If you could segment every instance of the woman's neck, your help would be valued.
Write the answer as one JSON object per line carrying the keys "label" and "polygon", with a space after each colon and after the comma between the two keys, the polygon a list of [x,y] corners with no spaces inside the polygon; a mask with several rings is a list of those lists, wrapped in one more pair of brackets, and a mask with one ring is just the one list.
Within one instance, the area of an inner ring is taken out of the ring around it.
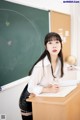
{"label": "woman's neck", "polygon": [[51,63],[57,63],[58,56],[51,56]]}
{"label": "woman's neck", "polygon": [[52,56],[51,59],[51,65],[53,70],[53,74],[55,72],[57,63],[58,56]]}

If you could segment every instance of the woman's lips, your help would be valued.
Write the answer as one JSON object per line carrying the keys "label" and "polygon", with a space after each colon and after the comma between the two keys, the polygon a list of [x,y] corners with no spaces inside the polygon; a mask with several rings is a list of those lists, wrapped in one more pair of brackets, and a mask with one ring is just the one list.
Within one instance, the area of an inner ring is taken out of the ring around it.
{"label": "woman's lips", "polygon": [[54,52],[57,52],[56,48],[55,50],[51,50]]}

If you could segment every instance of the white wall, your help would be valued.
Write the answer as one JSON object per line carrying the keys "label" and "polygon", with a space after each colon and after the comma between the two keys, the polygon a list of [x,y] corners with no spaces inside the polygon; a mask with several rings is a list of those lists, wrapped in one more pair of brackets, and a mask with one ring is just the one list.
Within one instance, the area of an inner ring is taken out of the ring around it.
{"label": "white wall", "polygon": [[[0,93],[0,114],[6,114],[7,120],[21,120],[20,111],[18,106],[18,102],[19,100],[20,94],[26,83],[24,81],[24,83],[19,85],[6,90]],[[25,5],[30,6],[37,8],[48,10],[52,10],[68,14],[71,14],[72,20],[72,27],[73,25],[72,30],[74,31],[71,31],[72,39],[71,41],[75,40],[73,41],[76,41],[71,43],[74,44],[75,47],[77,46],[76,43],[77,33],[75,30],[75,26],[77,30],[77,27],[75,23],[76,19],[75,21],[74,15],[75,13],[76,15],[75,10],[73,7],[72,9],[70,4],[64,4],[63,5],[62,0],[6,0],[9,1]],[[75,54],[75,56],[77,52],[78,51],[74,50],[74,47],[72,47],[72,54]],[[79,23],[80,25],[80,19],[78,19]],[[80,39],[80,34],[78,36]],[[80,29],[78,26],[78,30]],[[76,34],[74,33],[76,32]]]}
{"label": "white wall", "polygon": [[28,81],[26,77],[26,81],[24,80],[23,79],[24,82],[11,88],[5,90],[0,93],[0,114],[5,114],[6,116],[6,120],[21,120],[21,116],[19,106],[19,101],[20,95],[24,87],[27,83]]}
{"label": "white wall", "polygon": [[27,6],[31,6],[37,8],[48,10],[53,10],[58,11],[64,13],[70,14],[70,6],[71,5],[62,3],[62,0],[5,0],[8,1],[20,4],[22,4],[26,6],[27,4]]}
{"label": "white wall", "polygon": [[77,21],[78,19],[78,23],[77,36],[77,48],[78,48],[77,52],[78,64],[80,67],[80,17],[78,17]]}
{"label": "white wall", "polygon": [[79,54],[80,48],[80,14],[79,16],[80,12],[80,4],[73,4],[70,6],[71,8],[70,7],[71,11],[71,55],[75,56],[77,58],[77,62],[79,66],[80,64],[80,52]]}
{"label": "white wall", "polygon": [[77,44],[77,52],[78,64],[80,67],[80,5],[79,3],[76,7],[76,11],[77,17],[76,16],[77,28],[77,40],[76,38]]}

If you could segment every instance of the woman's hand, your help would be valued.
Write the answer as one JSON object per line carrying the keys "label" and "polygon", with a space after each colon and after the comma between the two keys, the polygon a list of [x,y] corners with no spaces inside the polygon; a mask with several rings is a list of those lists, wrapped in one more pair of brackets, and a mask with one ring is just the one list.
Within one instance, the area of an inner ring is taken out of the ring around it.
{"label": "woman's hand", "polygon": [[44,87],[42,92],[45,93],[55,93],[59,92],[60,87],[58,87],[60,86],[56,84],[52,85],[50,84],[46,87]]}
{"label": "woman's hand", "polygon": [[33,93],[31,93],[29,97],[30,98],[37,96]]}

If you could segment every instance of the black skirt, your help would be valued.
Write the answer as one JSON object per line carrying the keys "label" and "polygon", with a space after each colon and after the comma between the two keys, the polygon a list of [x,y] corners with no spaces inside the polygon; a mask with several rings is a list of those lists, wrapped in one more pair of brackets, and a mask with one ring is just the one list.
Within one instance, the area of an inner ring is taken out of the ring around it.
{"label": "black skirt", "polygon": [[[19,107],[20,107],[22,113],[23,112],[23,113],[28,113],[28,114],[32,112],[32,103],[31,102],[27,102],[26,99],[29,98],[30,93],[28,91],[27,88],[28,88],[28,83],[23,90],[21,94],[21,95],[19,100]],[[32,116],[32,115],[27,116],[28,117]],[[23,116],[23,115],[22,115]],[[26,116],[25,117],[26,117]]]}

